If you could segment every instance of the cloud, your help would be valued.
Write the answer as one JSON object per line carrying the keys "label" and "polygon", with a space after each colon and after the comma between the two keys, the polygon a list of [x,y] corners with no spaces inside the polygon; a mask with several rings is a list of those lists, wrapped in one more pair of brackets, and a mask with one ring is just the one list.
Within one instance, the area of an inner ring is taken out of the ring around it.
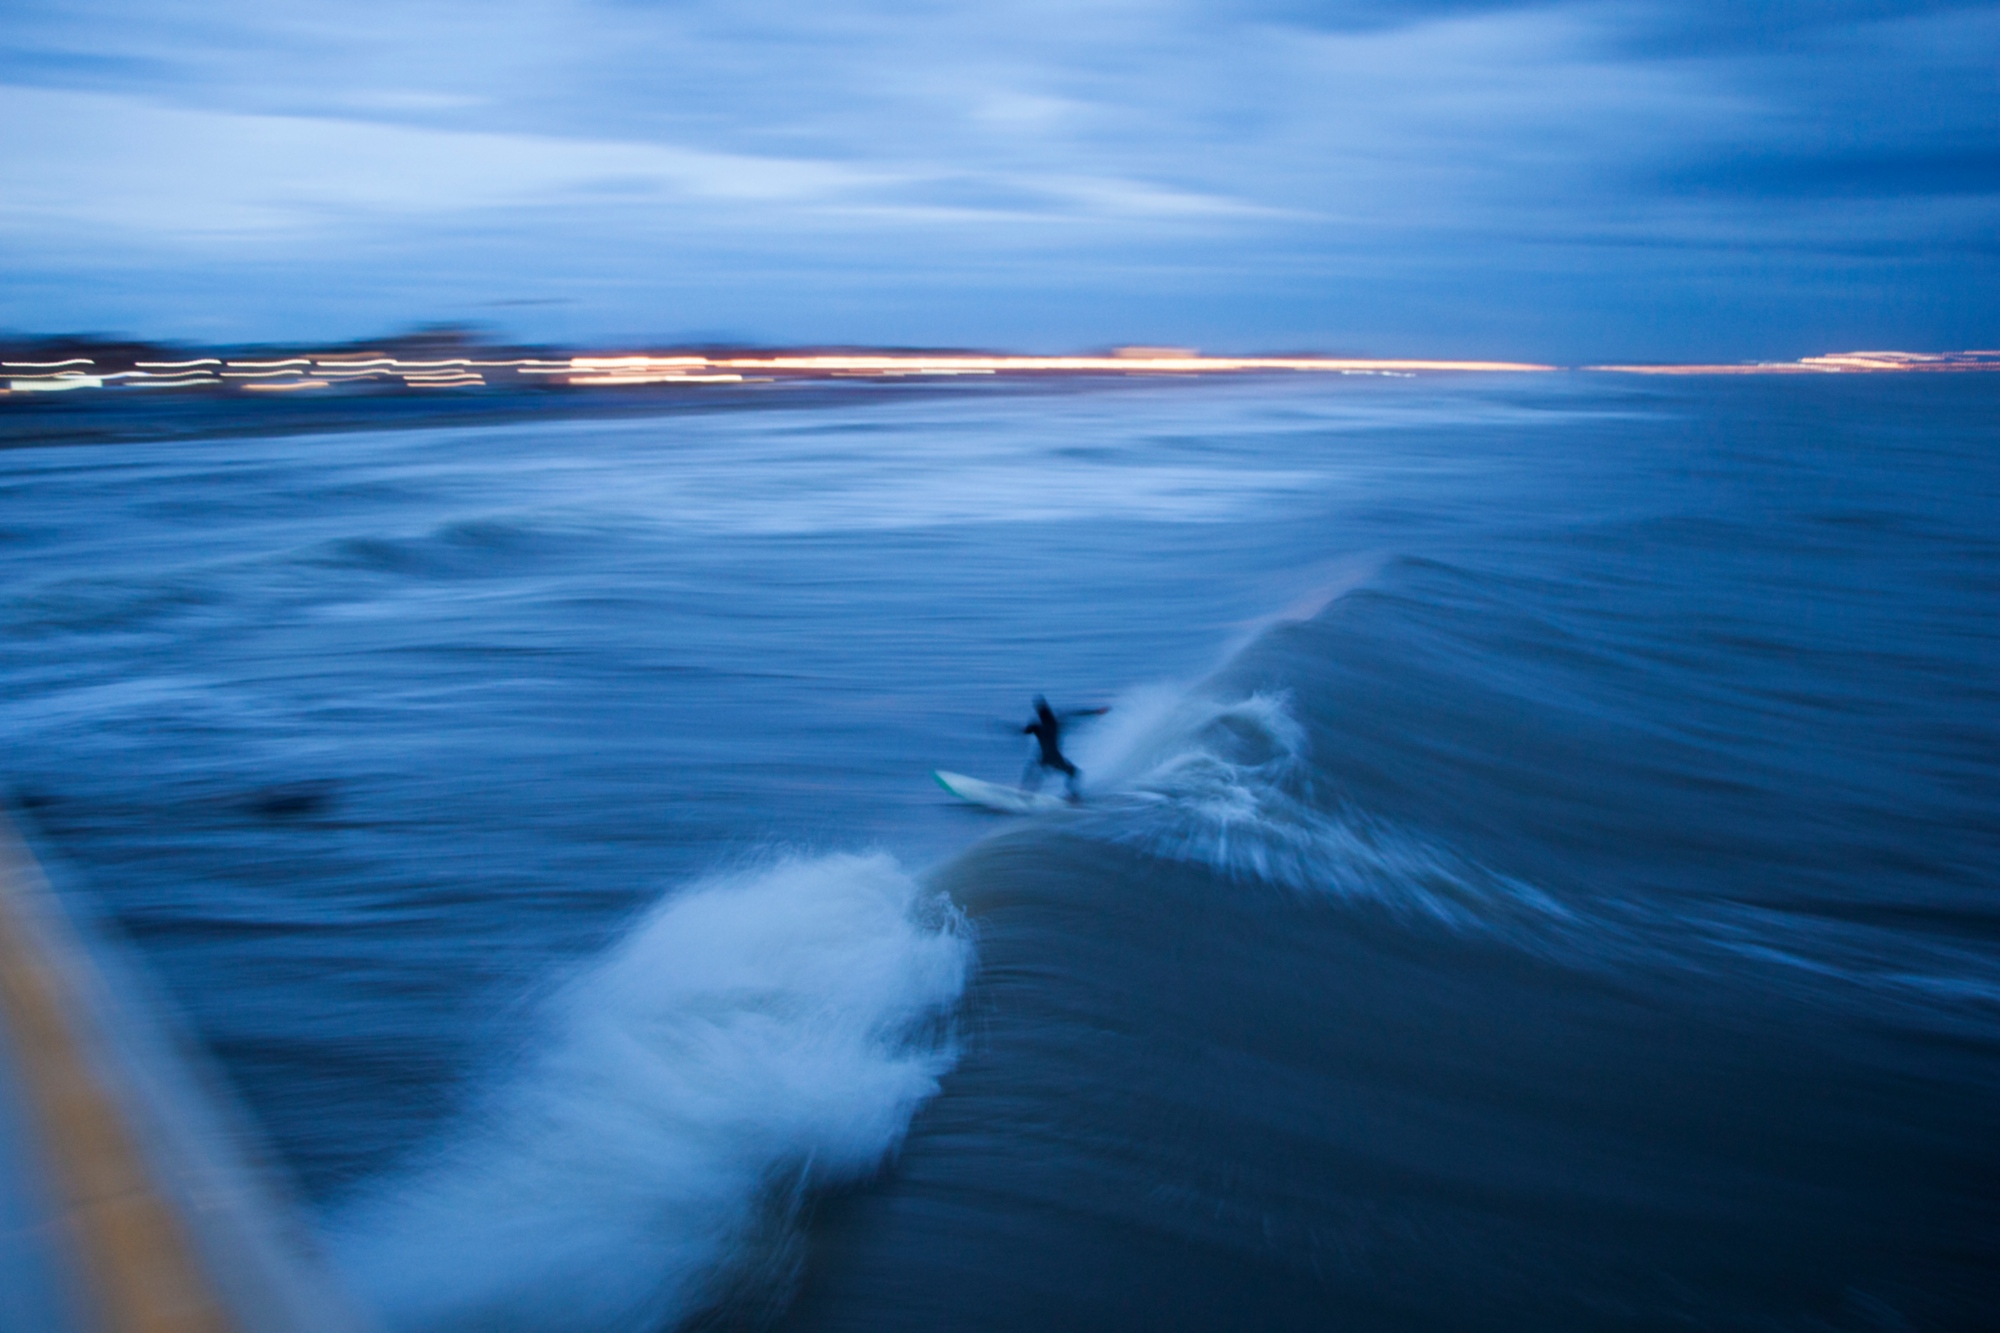
{"label": "cloud", "polygon": [[103,228],[138,228],[157,235],[241,239],[267,233],[323,230],[358,215],[418,215],[525,205],[596,190],[636,187],[665,197],[760,204],[830,199],[881,183],[865,172],[821,162],[701,151],[663,145],[442,130],[341,119],[186,110],[101,94],[0,87],[0,119],[27,130],[0,144],[0,168],[18,186],[0,201],[0,216],[15,226],[89,224]]}
{"label": "cloud", "polygon": [[2000,195],[2000,146],[1844,152],[1747,155],[1703,162],[1687,172],[1669,178],[1668,184],[1677,189],[1766,197],[1847,198],[1972,195]]}
{"label": "cloud", "polygon": [[[1125,335],[1204,341],[1200,328],[1153,328],[1164,291],[1239,319],[1262,304],[1287,340],[1349,341],[1364,308],[1433,321],[1447,291],[1472,326],[1517,312],[1523,289],[1573,311],[1645,298],[1650,309],[1575,315],[1578,330],[1620,326],[1712,337],[1713,320],[1677,322],[1658,302],[1729,276],[1744,304],[1802,320],[1887,255],[1930,267],[1896,281],[1949,283],[1953,302],[1994,282],[1978,241],[2000,230],[1990,145],[2000,141],[2000,12],[1869,0],[1713,6],[1682,0],[1519,3],[1121,0],[996,0],[981,6],[791,0],[522,0],[502,6],[353,0],[337,8],[78,0],[0,29],[1,224],[19,261],[11,290],[60,291],[62,275],[102,279],[107,248],[132,265],[180,265],[236,247],[306,245],[324,269],[415,318],[468,283],[473,253],[517,279],[567,283],[606,320],[638,320],[663,303],[719,303],[724,274],[738,296],[687,318],[712,327],[756,308],[781,337],[825,308],[827,290],[874,291],[883,311],[935,300],[971,319],[1001,291],[1092,341],[1112,322]],[[1545,343],[1489,351],[1557,356]],[[216,269],[217,301],[237,289]]]}
{"label": "cloud", "polygon": [[[361,223],[401,223],[431,215],[557,206],[706,208],[707,219],[763,228],[809,212],[815,224],[857,219],[908,224],[981,218],[1016,222],[1072,218],[1197,219],[1256,217],[1273,210],[1212,194],[1112,176],[977,171],[906,159],[837,161],[713,151],[668,144],[436,128],[325,116],[276,115],[179,108],[116,95],[0,86],[0,117],[31,132],[0,140],[0,170],[20,187],[0,200],[0,226],[141,230],[156,241],[242,241],[332,234]],[[395,109],[459,104],[457,99],[386,99]],[[367,95],[354,100],[381,107],[385,99]]]}

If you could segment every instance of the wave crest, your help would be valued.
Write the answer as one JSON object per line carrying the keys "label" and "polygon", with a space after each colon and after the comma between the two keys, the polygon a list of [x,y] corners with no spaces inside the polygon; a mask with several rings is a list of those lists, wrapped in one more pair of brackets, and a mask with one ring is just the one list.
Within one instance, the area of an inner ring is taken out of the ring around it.
{"label": "wave crest", "polygon": [[734,1268],[755,1260],[759,1241],[783,1235],[804,1191],[876,1170],[954,1058],[946,1016],[965,985],[972,951],[960,916],[883,854],[789,859],[757,871],[708,881],[667,900],[551,1001],[550,1035],[517,1072],[504,1079],[453,1141],[348,1207],[335,1226],[341,1266],[392,1328],[433,1330],[652,1330],[713,1302]]}
{"label": "wave crest", "polygon": [[1102,728],[1076,749],[1095,787],[1107,794],[1094,811],[1077,820],[1078,831],[1169,859],[1199,863],[1225,874],[1421,912],[1458,927],[1491,927],[1498,911],[1525,909],[1541,917],[1570,915],[1557,901],[1530,885],[1480,866],[1409,832],[1341,804],[1330,809],[1319,800],[1307,733],[1291,713],[1289,695],[1262,691],[1227,699],[1155,685],[1127,695],[1111,715],[1120,723]]}

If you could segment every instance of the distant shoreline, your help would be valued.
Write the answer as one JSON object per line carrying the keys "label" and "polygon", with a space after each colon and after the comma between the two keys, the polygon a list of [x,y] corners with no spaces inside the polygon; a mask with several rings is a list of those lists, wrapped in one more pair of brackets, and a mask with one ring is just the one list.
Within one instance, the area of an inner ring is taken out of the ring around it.
{"label": "distant shoreline", "polygon": [[1093,356],[1035,357],[960,351],[703,348],[632,354],[603,354],[495,347],[450,331],[283,356],[275,349],[220,349],[206,357],[149,344],[81,338],[15,339],[0,345],[0,449],[370,431],[818,406],[893,389],[899,396],[973,385],[1037,392],[1149,381],[1259,377],[1601,374],[1640,376],[1891,376],[2000,371],[2000,352],[1855,352],[1776,362],[1732,364],[1613,364],[1566,367],[1531,363],[1318,357],[1205,357],[1189,349],[1144,346]]}
{"label": "distant shoreline", "polygon": [[971,382],[1047,390],[1055,385],[1254,374],[1405,375],[1422,372],[1541,373],[1557,368],[1523,363],[1389,360],[1308,356],[1206,357],[1183,347],[1128,347],[1097,355],[1069,357],[1017,356],[965,350],[691,347],[636,353],[591,352],[495,345],[464,329],[442,328],[373,342],[326,348],[192,348],[83,336],[0,339],[0,448],[350,431],[788,406],[837,400],[869,386],[897,385],[903,393]]}

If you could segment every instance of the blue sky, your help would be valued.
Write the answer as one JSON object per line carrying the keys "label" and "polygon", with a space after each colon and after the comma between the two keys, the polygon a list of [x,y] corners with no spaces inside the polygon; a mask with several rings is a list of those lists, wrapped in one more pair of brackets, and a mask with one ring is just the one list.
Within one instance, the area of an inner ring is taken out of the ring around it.
{"label": "blue sky", "polygon": [[1784,357],[1854,347],[2000,346],[2000,7],[1851,0],[1568,4],[1107,0],[993,0],[955,5],[791,0],[250,3],[71,0],[9,7],[0,43],[0,326],[211,340],[347,338],[440,319],[482,322],[521,336],[586,341],[702,336],[1067,350],[1119,343],[1555,359]]}

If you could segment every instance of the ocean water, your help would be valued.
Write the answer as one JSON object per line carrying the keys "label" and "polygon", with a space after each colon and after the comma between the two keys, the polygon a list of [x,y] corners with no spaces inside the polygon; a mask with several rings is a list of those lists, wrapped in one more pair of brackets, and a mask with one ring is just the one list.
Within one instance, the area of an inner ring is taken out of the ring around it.
{"label": "ocean water", "polygon": [[[1482,1329],[1986,1329],[2000,1310],[2000,387],[1987,377],[1641,381],[1576,375],[876,389],[744,410],[14,450],[0,454],[0,774],[71,878],[106,906],[195,1025],[300,1184],[340,1275],[389,1330]],[[982,815],[931,785],[934,766],[1012,781],[1033,694],[1110,713],[1071,731],[1086,801],[1033,820]]]}

